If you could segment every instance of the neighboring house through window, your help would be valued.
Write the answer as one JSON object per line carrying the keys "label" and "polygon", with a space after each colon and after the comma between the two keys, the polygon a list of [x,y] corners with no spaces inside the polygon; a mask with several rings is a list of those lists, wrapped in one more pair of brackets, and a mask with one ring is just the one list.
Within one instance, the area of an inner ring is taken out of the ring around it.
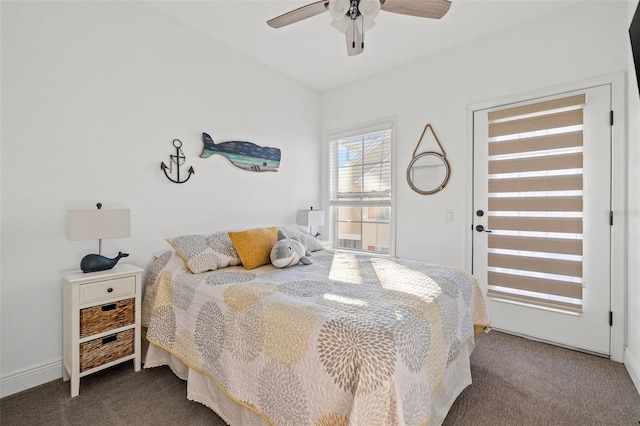
{"label": "neighboring house through window", "polygon": [[330,179],[329,190],[334,247],[338,248],[387,254],[392,254],[392,205],[392,140],[393,122],[389,120],[368,126],[330,135],[329,140],[330,150],[329,173]]}

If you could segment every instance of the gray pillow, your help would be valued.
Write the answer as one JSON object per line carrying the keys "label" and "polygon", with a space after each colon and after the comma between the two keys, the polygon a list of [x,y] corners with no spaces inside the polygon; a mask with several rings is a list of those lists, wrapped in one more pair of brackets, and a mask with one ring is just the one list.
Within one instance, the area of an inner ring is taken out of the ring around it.
{"label": "gray pillow", "polygon": [[229,237],[228,232],[218,232],[208,235],[196,235],[198,234],[187,235],[165,239],[183,259],[187,268],[195,274],[241,264],[240,259]]}

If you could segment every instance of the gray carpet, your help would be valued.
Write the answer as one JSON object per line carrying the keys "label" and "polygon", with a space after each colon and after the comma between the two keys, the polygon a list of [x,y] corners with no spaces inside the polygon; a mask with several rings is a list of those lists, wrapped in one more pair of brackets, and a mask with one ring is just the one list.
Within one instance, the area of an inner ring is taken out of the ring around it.
{"label": "gray carpet", "polygon": [[476,349],[472,355],[472,385],[463,391],[450,411],[443,425],[472,425],[476,426],[521,425],[603,425],[638,426],[640,422],[640,397],[633,384],[624,365],[610,360],[541,343],[497,332],[492,331],[488,334],[478,336]]}
{"label": "gray carpet", "polygon": [[[478,336],[476,348],[472,355],[472,374],[474,383],[460,395],[445,421],[444,425],[636,425],[640,424],[640,396],[635,389],[623,365],[604,359],[492,331]],[[58,380],[0,399],[0,424],[5,425],[220,425],[225,424],[206,406],[186,400],[186,385],[166,367],[147,369],[135,374],[130,361],[81,379],[80,395],[72,399],[69,395],[69,384]]]}

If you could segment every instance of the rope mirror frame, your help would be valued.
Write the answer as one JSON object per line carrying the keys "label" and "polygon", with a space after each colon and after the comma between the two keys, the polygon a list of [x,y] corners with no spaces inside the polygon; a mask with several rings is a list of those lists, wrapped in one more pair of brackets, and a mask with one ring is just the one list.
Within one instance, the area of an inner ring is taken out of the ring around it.
{"label": "rope mirror frame", "polygon": [[[407,181],[412,190],[422,195],[429,195],[437,193],[445,188],[450,178],[451,172],[451,167],[446,157],[446,153],[433,129],[431,125],[427,124],[424,129],[414,150],[411,161],[407,167],[406,176]],[[411,174],[413,167],[419,159],[427,157],[425,156],[434,156],[441,160],[445,167],[445,176],[442,182],[432,190],[424,190],[417,187],[413,182]],[[427,130],[430,130],[442,152],[442,154],[434,151],[427,151],[416,155],[419,146]]]}

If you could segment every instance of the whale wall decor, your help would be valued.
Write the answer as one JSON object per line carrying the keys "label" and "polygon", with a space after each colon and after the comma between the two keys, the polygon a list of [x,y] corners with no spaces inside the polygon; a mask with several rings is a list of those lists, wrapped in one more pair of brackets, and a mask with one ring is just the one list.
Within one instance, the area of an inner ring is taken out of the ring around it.
{"label": "whale wall decor", "polygon": [[205,158],[209,157],[214,154],[218,154],[224,156],[235,166],[248,171],[261,172],[271,171],[276,172],[279,166],[281,157],[281,152],[279,148],[262,147],[251,142],[241,141],[232,141],[215,143],[209,134],[203,132],[202,137],[204,146],[200,157]]}

